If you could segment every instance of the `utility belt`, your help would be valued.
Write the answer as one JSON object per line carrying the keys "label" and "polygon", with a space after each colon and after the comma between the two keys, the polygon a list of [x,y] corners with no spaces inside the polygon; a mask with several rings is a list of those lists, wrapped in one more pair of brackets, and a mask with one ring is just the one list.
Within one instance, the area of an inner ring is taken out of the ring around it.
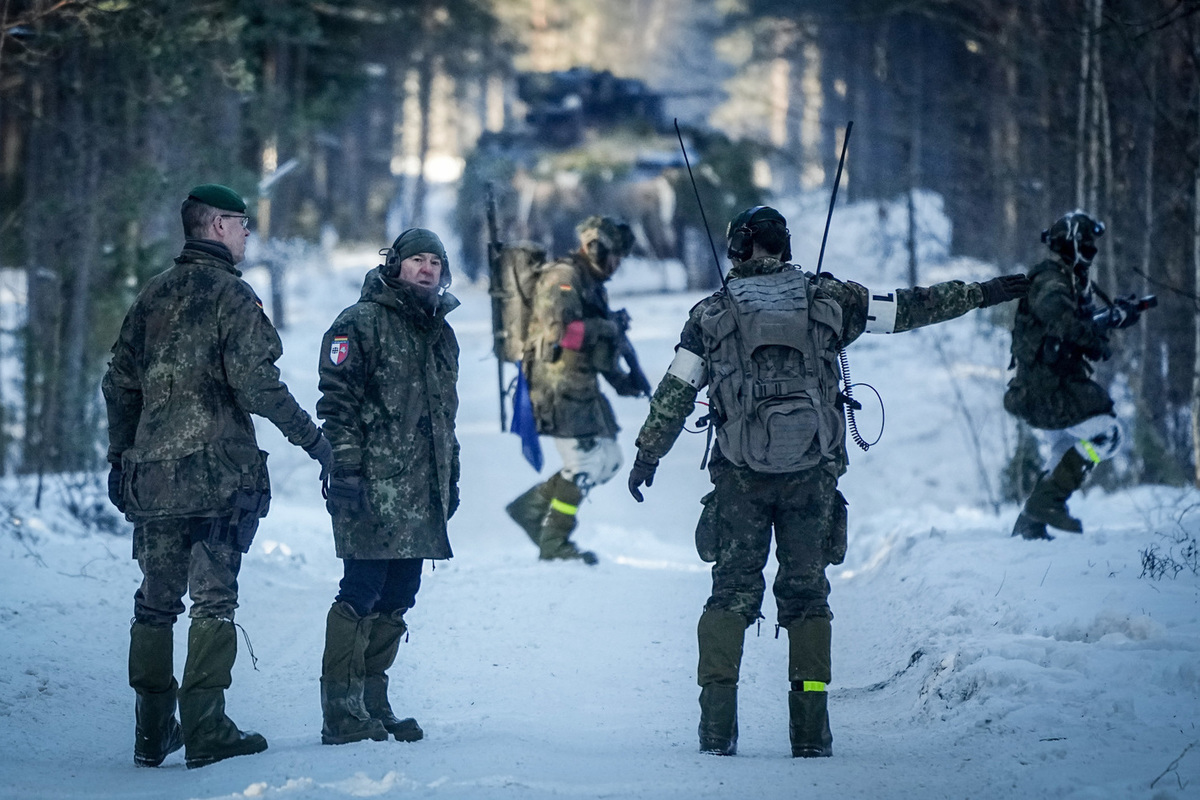
{"label": "utility belt", "polygon": [[232,546],[242,553],[249,551],[258,528],[259,520],[268,513],[270,502],[270,492],[255,489],[247,485],[243,485],[232,495],[231,504],[234,510],[230,516],[213,518],[207,520],[193,528],[192,535],[192,544],[202,541]]}

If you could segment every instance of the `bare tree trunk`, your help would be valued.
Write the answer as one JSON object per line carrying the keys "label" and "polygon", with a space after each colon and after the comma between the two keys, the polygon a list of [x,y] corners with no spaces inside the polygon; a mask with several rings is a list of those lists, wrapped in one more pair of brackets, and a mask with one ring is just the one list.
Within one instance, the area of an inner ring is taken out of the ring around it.
{"label": "bare tree trunk", "polygon": [[[1195,332],[1195,342],[1191,404],[1191,424],[1194,477],[1195,486],[1200,487],[1200,323],[1194,315],[1192,322]],[[1195,285],[1200,287],[1200,164],[1195,171],[1193,202],[1193,268],[1195,276]],[[1200,104],[1200,82],[1197,86],[1197,103]]]}
{"label": "bare tree trunk", "polygon": [[1081,60],[1078,87],[1079,96],[1076,138],[1076,180],[1075,201],[1076,207],[1083,207],[1086,203],[1088,186],[1085,155],[1087,151],[1088,115],[1091,81],[1092,27],[1092,10],[1100,0],[1087,0],[1084,20],[1082,25]]}
{"label": "bare tree trunk", "polygon": [[418,96],[419,116],[418,139],[418,154],[411,210],[409,216],[411,226],[418,226],[424,224],[425,201],[426,195],[425,167],[429,150],[432,86],[436,63],[436,58],[433,53],[426,50],[422,55],[418,64]]}
{"label": "bare tree trunk", "polygon": [[919,237],[915,196],[922,183],[923,120],[925,84],[924,67],[924,50],[921,44],[923,22],[917,21],[914,33],[915,45],[912,49],[913,69],[909,114],[910,131],[908,153],[907,223],[908,279],[909,286],[917,286],[919,281],[918,244]]}

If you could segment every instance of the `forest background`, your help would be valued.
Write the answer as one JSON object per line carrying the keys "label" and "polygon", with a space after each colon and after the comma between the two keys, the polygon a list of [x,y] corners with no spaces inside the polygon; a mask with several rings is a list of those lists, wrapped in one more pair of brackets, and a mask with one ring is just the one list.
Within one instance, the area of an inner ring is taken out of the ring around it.
{"label": "forest background", "polygon": [[[636,223],[644,257],[683,265],[690,289],[715,280],[708,245],[669,121],[677,118],[691,148],[712,234],[720,242],[729,215],[752,203],[829,196],[848,120],[855,121],[841,197],[887,206],[907,198],[908,281],[921,282],[919,193],[937,193],[953,226],[952,251],[1019,272],[1046,255],[1037,234],[1070,208],[1083,207],[1108,224],[1094,277],[1110,293],[1157,294],[1159,301],[1099,371],[1131,415],[1132,455],[1100,477],[1109,482],[1200,484],[1200,335],[1196,292],[1200,267],[1200,0],[809,0],[0,0],[0,474],[92,471],[102,466],[105,412],[97,387],[123,315],[144,280],[167,265],[180,244],[178,206],[188,186],[209,181],[229,184],[251,200],[256,242],[248,267],[265,266],[281,286],[290,260],[336,241],[385,245],[404,227],[435,223],[434,198],[452,195],[455,280],[486,280],[485,185],[497,185],[502,235],[538,239],[560,253],[578,216],[616,210]],[[1019,468],[1031,438],[1018,435],[1006,491],[1017,498],[1029,476]],[[268,306],[276,325],[286,324],[281,290]],[[530,86],[550,86],[531,105]]]}

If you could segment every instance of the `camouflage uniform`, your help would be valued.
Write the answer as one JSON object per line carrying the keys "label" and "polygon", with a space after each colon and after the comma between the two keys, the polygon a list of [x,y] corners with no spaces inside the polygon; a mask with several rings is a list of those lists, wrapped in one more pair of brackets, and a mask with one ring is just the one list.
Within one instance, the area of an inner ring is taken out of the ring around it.
{"label": "camouflage uniform", "polygon": [[618,366],[622,329],[611,317],[605,283],[634,242],[628,226],[605,217],[591,216],[578,226],[582,249],[543,268],[535,285],[522,362],[538,434],[552,436],[565,466],[545,482],[533,486],[505,508],[539,548],[539,559],[582,559],[590,565],[598,562],[594,553],[579,550],[569,537],[577,525],[577,508],[590,489],[611,479],[622,466],[622,455],[615,436],[619,430],[611,405],[599,388],[600,374],[622,394],[634,393]]}
{"label": "camouflage uniform", "polygon": [[[459,346],[445,316],[460,304],[452,295],[442,294],[432,315],[412,289],[398,283],[385,283],[377,269],[367,273],[359,302],[343,311],[324,336],[320,361],[320,391],[316,410],[334,450],[334,470],[361,469],[372,515],[337,514],[332,518],[337,556],[344,559],[444,559],[453,557],[445,526],[458,492],[459,447],[455,434]],[[340,362],[334,361],[335,345],[347,348]]]}
{"label": "camouflage uniform", "polygon": [[[266,454],[258,449],[251,412],[268,418],[294,444],[305,448],[314,457],[324,442],[317,427],[281,381],[275,362],[282,353],[281,342],[253,291],[240,277],[233,254],[224,242],[189,238],[174,265],[148,282],[124,320],[103,385],[109,420],[109,461],[115,466],[109,492],[135,524],[132,548],[145,577],[136,594],[129,655],[129,682],[137,694],[134,760],[140,766],[156,766],[183,744],[189,768],[267,749],[264,737],[238,728],[225,713],[224,691],[229,687],[237,648],[234,624],[241,557],[270,501]],[[244,202],[224,186],[207,185],[195,188],[183,208],[186,227],[189,207],[245,212]],[[172,625],[184,608],[181,596],[190,589],[192,602],[187,657],[181,685],[174,679]],[[220,235],[244,230],[229,222]]]}
{"label": "camouflage uniform", "polygon": [[[821,436],[815,436],[807,454],[817,465],[791,472],[768,473],[733,464],[721,451],[718,435],[709,466],[714,489],[705,499],[696,538],[703,559],[714,561],[711,593],[697,627],[699,650],[697,681],[700,686],[700,751],[722,755],[737,754],[737,692],[745,629],[760,617],[765,585],[763,575],[774,534],[779,567],[773,588],[777,603],[779,625],[787,629],[789,645],[789,729],[793,757],[831,756],[832,737],[828,722],[826,685],[831,679],[830,647],[832,614],[828,604],[830,585],[825,575],[825,566],[842,562],[846,549],[846,503],[836,484],[846,468],[844,421],[839,420],[832,448],[822,451]],[[833,347],[844,348],[865,332],[901,332],[957,317],[984,304],[985,293],[979,284],[956,281],[880,294],[824,274],[815,279],[814,297],[826,297],[840,308],[841,317]],[[671,449],[694,405],[698,390],[708,384],[714,361],[706,346],[703,324],[706,309],[723,300],[724,289],[694,306],[681,334],[676,358],[652,397],[650,413],[637,438],[638,454],[630,479],[630,491],[640,500],[637,487],[650,481],[658,461]],[[727,281],[799,269],[773,257],[736,262]],[[735,220],[748,227],[763,208],[754,208]],[[776,211],[767,208],[767,222],[784,224]]]}
{"label": "camouflage uniform", "polygon": [[[811,469],[785,475],[765,475],[730,463],[715,446],[709,465],[714,492],[705,499],[704,523],[715,523],[716,563],[713,569],[713,593],[706,606],[733,611],[743,616],[747,626],[759,618],[764,589],[762,570],[768,558],[773,525],[779,549],[780,568],[774,585],[781,627],[812,616],[832,618],[827,601],[829,586],[823,571],[838,550],[844,553],[845,501],[836,490],[836,480],[847,469],[844,441],[835,458]],[[955,318],[980,305],[983,296],[978,284],[949,281],[929,287],[896,290],[896,333]],[[649,415],[636,440],[640,456],[656,462],[670,450],[692,410],[699,390],[669,372],[661,381],[652,399]],[[824,273],[817,280],[818,291],[826,293],[843,309],[841,347],[853,342],[866,330],[870,291],[857,283],[840,281]],[[718,299],[720,292],[702,301],[691,311],[677,348],[704,357],[700,320],[705,308]],[[729,280],[795,268],[770,257],[739,263],[728,274]]]}
{"label": "camouflage uniform", "polygon": [[1035,428],[1053,430],[1068,428],[1094,416],[1112,413],[1113,401],[1105,389],[1091,378],[1092,369],[1086,354],[1095,358],[1106,344],[1103,334],[1095,328],[1086,309],[1091,305],[1091,292],[1080,290],[1073,268],[1058,258],[1043,260],[1029,272],[1031,283],[1029,294],[1018,305],[1013,334],[1012,356],[1016,371],[1004,398],[1005,409]]}
{"label": "camouflage uniform", "polygon": [[[173,267],[149,280],[125,318],[102,386],[109,414],[109,462],[122,465],[122,492],[127,516],[135,522],[134,551],[146,576],[135,602],[135,619],[152,624],[171,625],[182,608],[179,597],[169,598],[180,587],[177,578],[159,578],[186,570],[195,538],[209,539],[226,554],[226,563],[213,568],[236,575],[240,555],[225,521],[237,512],[232,503],[239,490],[270,495],[265,452],[259,451],[250,413],[267,417],[294,444],[307,448],[319,437],[319,430],[281,381],[275,362],[282,353],[282,345],[259,300],[219,244],[190,239]],[[233,594],[209,606],[204,593],[194,597],[190,617],[231,618],[236,604],[236,582],[225,580]],[[210,578],[195,574],[193,580],[208,585]],[[161,579],[171,588],[155,585]]]}

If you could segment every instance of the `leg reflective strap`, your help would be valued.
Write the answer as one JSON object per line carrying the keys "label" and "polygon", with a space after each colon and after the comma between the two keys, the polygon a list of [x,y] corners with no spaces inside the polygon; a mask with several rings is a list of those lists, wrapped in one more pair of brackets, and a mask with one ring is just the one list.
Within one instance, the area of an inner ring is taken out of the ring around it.
{"label": "leg reflective strap", "polygon": [[1103,459],[1098,453],[1093,445],[1089,440],[1081,439],[1079,443],[1088,459],[1094,464],[1099,464]]}
{"label": "leg reflective strap", "polygon": [[827,692],[826,683],[818,681],[806,681],[808,680],[802,682],[802,691],[809,692]]}
{"label": "leg reflective strap", "polygon": [[550,503],[550,508],[563,514],[570,516],[575,516],[578,510],[578,506],[569,504],[556,498],[553,498]]}

